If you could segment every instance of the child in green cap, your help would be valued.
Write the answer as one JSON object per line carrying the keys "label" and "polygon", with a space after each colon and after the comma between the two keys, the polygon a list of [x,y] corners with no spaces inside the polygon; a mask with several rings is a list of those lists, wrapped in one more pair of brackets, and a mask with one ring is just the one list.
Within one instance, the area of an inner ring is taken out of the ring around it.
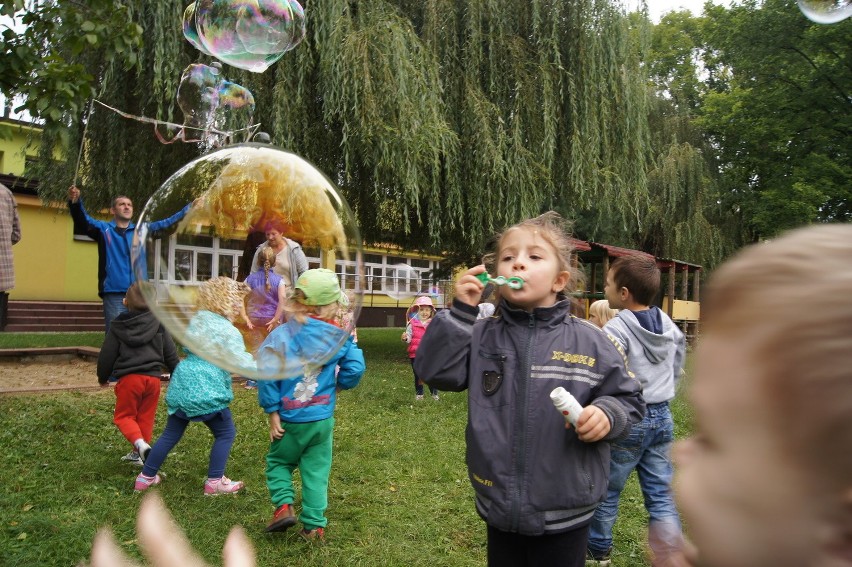
{"label": "child in green cap", "polygon": [[257,354],[258,366],[266,374],[288,377],[280,380],[260,381],[258,387],[259,404],[269,416],[271,444],[266,457],[266,479],[271,498],[276,510],[266,528],[267,532],[284,531],[298,522],[294,510],[295,494],[292,480],[293,470],[300,468],[302,483],[302,508],[298,519],[303,525],[300,535],[308,541],[324,542],[324,530],[327,524],[325,513],[328,504],[327,491],[332,458],[333,417],[337,391],[354,388],[358,384],[365,369],[363,353],[336,319],[348,300],[341,290],[335,273],[326,269],[311,269],[301,275],[284,310],[289,314],[286,323],[274,329],[262,344]]}

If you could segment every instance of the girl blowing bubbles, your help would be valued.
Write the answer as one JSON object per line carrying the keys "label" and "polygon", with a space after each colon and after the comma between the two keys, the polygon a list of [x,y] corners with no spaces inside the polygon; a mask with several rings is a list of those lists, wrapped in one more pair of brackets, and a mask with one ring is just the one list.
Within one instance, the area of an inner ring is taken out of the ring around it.
{"label": "girl blowing bubbles", "polygon": [[[204,485],[204,495],[235,493],[245,486],[242,481],[232,481],[223,475],[236,432],[229,405],[233,398],[231,373],[191,352],[177,366],[172,374],[166,397],[169,415],[164,431],[152,448],[141,473],[136,479],[135,490],[142,491],[162,481],[157,472],[171,450],[180,441],[190,421],[202,421],[215,437],[210,454],[207,479]],[[225,358],[243,367],[255,366],[254,358],[246,351],[241,335],[232,322],[241,314],[244,297],[248,290],[246,285],[226,277],[217,277],[203,283],[199,288],[196,303],[198,310],[187,327],[187,336],[194,344],[207,343],[211,352],[215,350],[218,358]]]}
{"label": "girl blowing bubbles", "polygon": [[[464,273],[456,283],[456,295],[451,308],[436,315],[420,343],[414,369],[428,385],[450,391],[468,390],[467,462],[470,479],[476,494],[476,509],[487,525],[487,565],[513,567],[584,566],[590,520],[598,503],[604,498],[608,479],[609,441],[625,436],[632,424],[640,421],[645,411],[638,383],[628,372],[622,355],[602,331],[586,321],[572,316],[565,289],[578,285],[571,264],[571,244],[560,217],[551,212],[508,228],[498,239],[494,259],[498,276],[522,278],[524,284],[518,289],[501,286],[498,312],[492,317],[476,321],[483,284],[475,276],[486,271],[482,264]],[[561,385],[585,407],[573,429],[551,403],[550,393]]]}

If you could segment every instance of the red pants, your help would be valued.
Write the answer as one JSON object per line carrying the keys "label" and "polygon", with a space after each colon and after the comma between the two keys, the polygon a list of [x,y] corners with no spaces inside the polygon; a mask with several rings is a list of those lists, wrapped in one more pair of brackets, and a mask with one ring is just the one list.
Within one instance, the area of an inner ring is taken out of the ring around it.
{"label": "red pants", "polygon": [[136,374],[131,374],[121,377],[115,387],[116,403],[113,421],[125,438],[132,444],[140,438],[149,443],[152,437],[154,421],[161,388],[161,378]]}

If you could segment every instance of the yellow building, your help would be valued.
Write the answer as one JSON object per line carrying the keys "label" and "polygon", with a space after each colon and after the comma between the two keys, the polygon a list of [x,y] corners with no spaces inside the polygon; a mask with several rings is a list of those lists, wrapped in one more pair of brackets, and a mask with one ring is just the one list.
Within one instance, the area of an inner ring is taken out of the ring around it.
{"label": "yellow building", "polygon": [[32,124],[4,117],[0,119],[0,182],[11,189],[17,201],[23,239],[13,247],[16,287],[10,291],[10,300],[71,301],[99,301],[97,293],[97,246],[92,242],[74,240],[72,222],[65,203],[43,203],[36,193],[36,183],[26,177],[29,163],[36,157],[40,129]]}
{"label": "yellow building", "polygon": [[[35,159],[40,132],[38,126],[6,117],[0,119],[0,182],[11,189],[17,200],[23,238],[13,249],[16,280],[15,288],[10,291],[10,300],[100,302],[97,292],[98,251],[96,243],[86,237],[73,235],[73,224],[65,202],[43,203],[36,191],[37,183],[27,177],[28,163]],[[407,308],[415,295],[429,293],[440,307],[444,304],[447,284],[436,288],[429,282],[428,274],[440,265],[441,257],[403,251],[388,246],[380,248],[366,248],[363,252],[365,278],[361,285],[365,309],[373,308],[382,311],[373,314],[376,322],[382,325],[387,321],[386,309]],[[169,252],[175,259],[175,274],[168,277],[178,277],[185,282],[199,282],[215,275],[227,275],[235,278],[242,249],[232,249],[215,237],[208,247],[182,241],[180,237],[173,235],[168,240]],[[342,285],[348,289],[356,289],[354,262],[338,261],[334,267],[340,276]],[[318,250],[305,249],[310,268],[327,265]],[[104,210],[101,218],[108,220],[111,216]]]}

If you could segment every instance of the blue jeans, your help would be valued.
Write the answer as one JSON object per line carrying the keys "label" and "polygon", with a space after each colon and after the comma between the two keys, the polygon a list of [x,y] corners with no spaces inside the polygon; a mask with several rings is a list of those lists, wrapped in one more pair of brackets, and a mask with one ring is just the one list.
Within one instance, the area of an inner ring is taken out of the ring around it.
{"label": "blue jeans", "polygon": [[127,311],[127,309],[123,302],[126,294],[120,293],[105,293],[102,298],[103,302],[103,310],[105,322],[105,333],[109,332],[111,321],[115,319],[118,315]]}
{"label": "blue jeans", "polygon": [[236,430],[229,407],[220,411],[190,418],[181,409],[169,415],[163,432],[153,446],[144,464],[143,474],[150,477],[156,474],[170,452],[182,437],[187,427],[191,421],[200,421],[204,423],[215,437],[210,453],[208,471],[208,478],[219,478],[223,476],[226,464],[236,435]]}
{"label": "blue jeans", "polygon": [[673,473],[670,451],[674,436],[674,426],[668,402],[648,405],[646,415],[642,421],[633,426],[628,437],[611,444],[610,474],[606,499],[597,508],[591,526],[588,547],[594,554],[601,554],[612,548],[612,530],[616,520],[620,495],[631,472],[635,468],[637,472],[646,510],[650,517],[650,530],[658,537],[672,541],[672,545],[677,545],[681,537],[681,524],[670,487]]}

